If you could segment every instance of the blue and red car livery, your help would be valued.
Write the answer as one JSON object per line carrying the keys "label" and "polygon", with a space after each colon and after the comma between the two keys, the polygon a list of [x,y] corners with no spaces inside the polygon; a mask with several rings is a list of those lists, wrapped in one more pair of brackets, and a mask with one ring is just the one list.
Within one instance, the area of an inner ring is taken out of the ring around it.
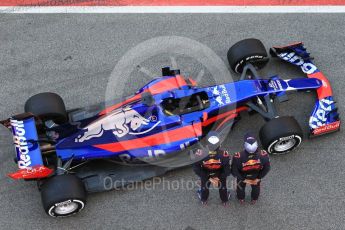
{"label": "blue and red car livery", "polygon": [[[308,78],[296,78],[285,80],[278,76],[274,76],[268,79],[248,79],[217,85],[205,87],[199,87],[193,79],[186,79],[177,71],[171,71],[165,68],[165,75],[155,79],[140,89],[132,96],[110,107],[89,111],[82,109],[73,110],[69,114],[70,121],[65,124],[44,128],[46,136],[53,144],[49,150],[64,162],[71,160],[78,162],[104,158],[110,158],[120,162],[131,163],[146,162],[159,159],[167,155],[175,153],[197,143],[211,130],[221,131],[226,127],[232,126],[241,112],[251,110],[248,101],[266,96],[279,97],[290,91],[311,90],[316,90],[318,97],[314,108],[309,120],[310,135],[314,136],[338,130],[340,126],[340,122],[329,81],[312,62],[302,43],[298,43],[282,47],[273,47],[271,54],[299,67],[306,74]],[[49,176],[55,169],[46,164],[42,157],[47,150],[42,147],[40,138],[37,133],[37,117],[33,114],[26,114],[19,116],[14,116],[2,122],[6,127],[12,129],[16,151],[16,157],[20,170],[10,176],[16,178],[35,179]]]}

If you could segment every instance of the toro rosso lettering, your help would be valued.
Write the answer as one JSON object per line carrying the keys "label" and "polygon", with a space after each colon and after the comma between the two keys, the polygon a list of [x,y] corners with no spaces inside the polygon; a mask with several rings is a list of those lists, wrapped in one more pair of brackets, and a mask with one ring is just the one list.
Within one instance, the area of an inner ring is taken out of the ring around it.
{"label": "toro rosso lettering", "polygon": [[318,70],[316,66],[313,64],[309,62],[306,62],[299,56],[294,52],[286,53],[287,52],[279,54],[277,55],[282,58],[282,59],[291,63],[295,65],[300,66],[303,72],[307,74],[312,74],[316,72]]}
{"label": "toro rosso lettering", "polygon": [[47,177],[52,174],[54,170],[46,167],[44,166],[31,166],[33,167],[21,169],[16,172],[9,174],[10,177],[14,179],[32,179],[43,178]]}
{"label": "toro rosso lettering", "polygon": [[29,168],[31,164],[31,159],[29,153],[29,149],[25,135],[25,132],[24,125],[23,121],[11,120],[11,124],[13,131],[14,134],[13,139],[16,150],[19,155],[18,166],[21,169]]}

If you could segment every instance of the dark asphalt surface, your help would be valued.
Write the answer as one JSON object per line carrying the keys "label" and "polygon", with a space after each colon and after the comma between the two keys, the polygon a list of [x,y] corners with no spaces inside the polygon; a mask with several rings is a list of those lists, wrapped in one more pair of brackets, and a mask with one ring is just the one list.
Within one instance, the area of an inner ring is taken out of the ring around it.
{"label": "dark asphalt surface", "polygon": [[[213,50],[226,64],[226,50],[238,40],[250,37],[260,38],[268,47],[302,40],[314,57],[317,65],[329,78],[333,86],[340,113],[344,115],[344,68],[345,14],[293,14],[263,15],[233,14],[195,15],[181,14],[159,15],[124,15],[120,14],[104,15],[0,15],[0,117],[4,119],[11,115],[22,112],[25,100],[34,94],[44,91],[56,92],[64,98],[68,108],[90,105],[104,100],[109,77],[118,61],[132,48],[146,40],[160,36],[183,36],[199,42]],[[70,218],[54,219],[47,216],[41,206],[40,196],[34,183],[10,180],[5,174],[16,170],[16,165],[12,163],[13,150],[10,133],[4,128],[0,129],[0,229],[164,229],[185,229],[189,227],[195,229],[345,229],[344,211],[345,199],[344,167],[345,163],[344,153],[345,147],[343,131],[322,137],[305,141],[299,149],[285,156],[272,157],[272,172],[264,179],[261,200],[254,206],[247,204],[241,207],[233,198],[228,208],[221,207],[217,191],[212,191],[208,207],[199,206],[194,190],[183,188],[169,190],[164,183],[147,190],[142,189],[114,191],[90,195],[86,210]],[[160,67],[176,63],[182,72],[195,78],[203,67],[198,61],[182,55],[173,55],[161,53],[139,63],[133,63],[133,67],[159,75]],[[280,114],[294,115],[306,131],[308,119],[314,102],[314,94],[300,93],[290,95],[290,101],[279,105]],[[242,133],[250,128],[257,132],[264,121],[258,116],[243,116],[243,119],[230,135],[224,146],[233,152],[241,149]],[[128,95],[151,79],[147,75],[134,70],[130,77],[119,77],[119,82],[125,83],[125,87],[114,88],[114,93]],[[274,59],[261,73],[268,75],[278,73],[287,79],[301,74],[297,69]],[[160,179],[166,182],[197,180],[189,167],[169,173]],[[201,85],[214,82],[209,71],[205,70],[201,75]]]}

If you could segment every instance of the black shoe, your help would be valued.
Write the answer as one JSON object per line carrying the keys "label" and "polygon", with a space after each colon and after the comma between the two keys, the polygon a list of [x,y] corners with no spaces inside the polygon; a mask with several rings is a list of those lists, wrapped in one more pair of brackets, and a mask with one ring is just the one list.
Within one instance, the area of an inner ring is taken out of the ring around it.
{"label": "black shoe", "polygon": [[227,205],[228,207],[228,201],[229,201],[231,197],[231,193],[229,192],[227,192],[227,201],[222,201],[222,205],[226,207]]}

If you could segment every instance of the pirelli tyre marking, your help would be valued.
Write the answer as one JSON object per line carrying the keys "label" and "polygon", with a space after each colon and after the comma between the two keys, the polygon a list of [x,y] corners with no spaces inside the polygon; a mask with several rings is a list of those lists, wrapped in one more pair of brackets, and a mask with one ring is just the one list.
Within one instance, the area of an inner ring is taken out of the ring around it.
{"label": "pirelli tyre marking", "polygon": [[262,59],[265,57],[261,55],[252,55],[254,56],[247,57],[244,59],[243,59],[238,63],[237,64],[235,67],[235,71],[237,74],[238,72],[239,74],[238,69],[245,61],[247,62],[252,59]]}

